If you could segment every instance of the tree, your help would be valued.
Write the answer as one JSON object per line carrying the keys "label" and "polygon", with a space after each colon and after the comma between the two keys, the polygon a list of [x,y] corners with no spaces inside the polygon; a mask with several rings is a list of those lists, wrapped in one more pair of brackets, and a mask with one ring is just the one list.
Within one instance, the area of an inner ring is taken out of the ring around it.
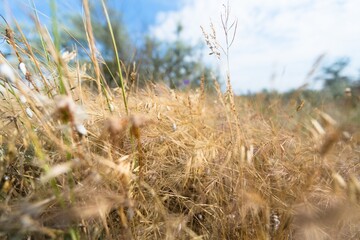
{"label": "tree", "polygon": [[[94,3],[90,5],[91,18],[92,26],[97,48],[99,51],[103,60],[102,70],[106,80],[110,86],[120,85],[120,82],[114,82],[120,78],[117,77],[118,71],[116,55],[114,51],[112,39],[111,39],[107,22],[104,16],[103,9],[100,3]],[[111,8],[108,8],[109,15],[116,43],[117,43],[118,55],[121,61],[126,65],[130,61],[130,57],[134,48],[131,43],[127,30],[123,22],[121,13],[115,9]],[[87,48],[88,45],[86,35],[86,31],[82,17],[79,15],[72,14],[68,16],[70,23],[68,26],[72,26],[68,31],[68,33],[63,32],[63,47],[79,44]],[[81,55],[85,56],[86,52],[80,52]],[[83,48],[79,47],[80,51]]]}
{"label": "tree", "polygon": [[332,64],[328,66],[323,68],[323,72],[321,76],[316,79],[321,79],[324,83],[324,90],[326,90],[330,92],[333,97],[338,97],[342,95],[346,87],[348,87],[351,85],[351,81],[350,77],[343,74],[344,69],[347,67],[350,62],[351,61],[347,58],[341,58]]}
{"label": "tree", "polygon": [[210,75],[211,71],[210,68],[205,65],[202,60],[202,45],[192,45],[187,43],[181,38],[181,34],[184,28],[179,24],[176,30],[176,39],[172,42],[162,42],[154,38],[148,37],[145,40],[144,46],[140,52],[139,61],[141,63],[140,68],[140,72],[143,77],[143,80],[150,80],[154,82],[163,81],[167,83],[172,88],[180,89],[187,88],[191,88],[199,86],[201,77],[204,76],[207,86],[211,86],[210,82],[213,80]]}
{"label": "tree", "polygon": [[[132,60],[136,61],[138,68],[137,70],[141,87],[147,81],[157,82],[162,81],[168,84],[170,88],[182,89],[195,87],[199,86],[201,77],[204,76],[207,87],[211,86],[212,78],[210,75],[211,71],[202,61],[202,45],[192,45],[185,42],[181,37],[183,27],[179,24],[176,30],[176,39],[172,42],[163,42],[153,37],[146,37],[143,42],[143,45],[139,47],[139,53],[132,59],[130,59],[135,48],[131,45],[131,40],[123,23],[121,13],[114,9],[109,9],[113,29],[118,47],[118,54],[125,67],[130,65]],[[103,72],[106,79],[110,86],[115,84],[113,76],[117,79],[116,74],[118,72],[112,40],[109,36],[109,30],[105,18],[103,17],[102,8],[92,4],[91,9],[92,24],[97,46],[104,60]],[[69,17],[72,28],[69,30],[71,37],[68,35],[64,43],[68,46],[72,44],[80,44],[87,48],[87,44],[86,33],[82,18],[77,15],[70,15]]]}

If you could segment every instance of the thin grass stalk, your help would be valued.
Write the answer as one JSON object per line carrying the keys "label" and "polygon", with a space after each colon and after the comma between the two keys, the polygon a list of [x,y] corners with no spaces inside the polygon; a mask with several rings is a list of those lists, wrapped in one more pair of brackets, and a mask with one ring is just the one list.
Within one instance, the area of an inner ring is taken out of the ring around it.
{"label": "thin grass stalk", "polygon": [[[50,168],[46,161],[45,153],[43,152],[40,141],[37,136],[34,132],[32,128],[32,125],[29,119],[25,118],[22,122],[23,126],[28,134],[34,148],[35,155],[38,159],[41,166],[45,173],[45,174],[49,172]],[[62,197],[61,198],[61,193],[59,188],[54,178],[50,182],[51,188],[52,186],[53,191],[59,202],[62,207],[65,207],[65,203]],[[10,87],[9,92],[13,94],[22,110],[25,114],[25,110],[23,107],[19,98],[15,92],[11,84],[10,83]]]}
{"label": "thin grass stalk", "polygon": [[[5,37],[7,42],[11,47],[15,53],[18,60],[19,64],[23,63],[24,64],[21,56],[20,55],[19,51],[20,50],[22,50],[15,42],[14,32],[12,30],[10,26],[7,22],[5,18],[1,15],[0,15],[3,19],[5,22],[7,26],[5,30]],[[39,92],[39,90],[32,80],[30,74],[24,73],[25,74],[25,79],[32,84],[36,91]],[[19,30],[19,27],[16,21],[15,20],[16,25],[18,28]],[[19,50],[17,49],[19,48]]]}
{"label": "thin grass stalk", "polygon": [[52,29],[54,41],[54,43],[57,59],[57,68],[59,76],[59,90],[60,94],[65,94],[65,95],[69,94],[63,81],[61,65],[61,58],[59,52],[60,54],[60,38],[58,28],[56,10],[57,12],[56,2],[55,0],[51,0],[50,5],[52,21]]}
{"label": "thin grass stalk", "polygon": [[34,1],[33,0],[29,0],[31,3],[34,13],[35,19],[35,23],[37,27],[38,34],[40,38],[41,44],[46,57],[47,63],[51,62],[50,61],[50,57],[46,49],[46,46],[45,41],[41,33],[40,28],[40,23],[37,9]]}
{"label": "thin grass stalk", "polygon": [[[101,89],[100,87],[100,92],[103,93],[105,96],[109,109],[111,109],[111,100],[110,91],[108,85],[103,80],[104,77],[102,75],[100,70],[99,69],[99,82]],[[81,46],[82,49],[87,55],[91,60],[92,62],[96,61],[96,63],[100,69],[98,62],[96,56],[96,49],[94,46],[95,57],[95,61],[94,59],[93,61],[92,50],[90,53],[71,33],[65,29],[64,30],[77,44],[77,45]],[[109,68],[105,63],[105,67],[109,70]],[[111,76],[114,78],[114,77],[110,71]],[[81,88],[81,84],[79,83],[80,88]],[[87,35],[88,40],[89,42],[89,38]],[[85,34],[89,34],[88,32]],[[91,49],[89,45],[90,51]],[[87,28],[86,25],[85,28]]]}
{"label": "thin grass stalk", "polygon": [[125,89],[121,66],[119,57],[118,52],[117,46],[111,23],[106,6],[104,0],[101,0],[102,4],[104,13],[105,14],[108,25],[112,40],[116,57],[117,64],[119,73],[121,86],[123,98],[123,103],[124,101],[125,109],[128,116],[129,113],[128,106],[125,93]]}
{"label": "thin grass stalk", "polygon": [[88,0],[83,0],[83,4],[85,15],[85,27],[89,45],[91,56],[90,56],[93,63],[96,77],[97,86],[99,94],[101,93],[101,77],[99,64],[96,57],[96,47],[93,32],[91,21],[91,17]]}
{"label": "thin grass stalk", "polygon": [[[15,23],[20,34],[22,38],[22,41],[25,45],[28,51],[27,51],[28,56],[32,61],[38,70],[40,74],[43,79],[43,82],[46,89],[47,90],[49,89],[48,85],[45,79],[45,78],[41,72],[41,70],[37,60],[36,59],[35,55],[34,55],[32,47],[31,47],[21,29],[16,20]],[[41,92],[40,91],[36,84],[32,79],[30,74],[27,76],[25,76],[26,80],[29,81],[34,88],[37,92]]]}
{"label": "thin grass stalk", "polygon": [[77,230],[76,230],[73,228],[72,227],[69,231],[70,235],[72,240],[78,240],[79,239],[78,235],[79,235]]}
{"label": "thin grass stalk", "polygon": [[[40,65],[36,57],[32,48],[26,40],[25,37],[21,31],[21,34],[23,37],[25,43],[29,51],[29,56],[34,64],[35,67],[42,80],[43,85],[44,83],[45,92],[48,93],[49,96],[52,97],[51,91],[51,87],[48,83],[43,73],[42,72]],[[49,57],[47,52],[45,48],[44,47],[44,51],[46,55],[46,59],[47,58]],[[40,25],[37,26],[40,27]]]}

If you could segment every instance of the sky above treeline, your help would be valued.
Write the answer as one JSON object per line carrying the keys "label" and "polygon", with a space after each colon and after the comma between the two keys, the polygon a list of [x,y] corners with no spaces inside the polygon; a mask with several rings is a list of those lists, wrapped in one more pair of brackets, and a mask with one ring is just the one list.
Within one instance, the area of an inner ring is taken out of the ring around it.
{"label": "sky above treeline", "polygon": [[[283,91],[299,87],[306,83],[311,87],[315,87],[315,82],[305,78],[319,56],[325,54],[321,65],[325,66],[342,57],[349,57],[351,61],[346,73],[355,78],[359,76],[360,70],[360,29],[358,25],[360,21],[360,0],[229,0],[230,10],[230,21],[237,19],[238,25],[235,39],[230,51],[230,69],[233,87],[236,92],[242,93],[258,91],[265,89]],[[216,0],[109,0],[109,6],[123,13],[124,22],[134,41],[139,41],[146,33],[164,41],[172,41],[175,37],[175,30],[178,23],[183,24],[183,32],[181,37],[189,43],[204,42],[200,26],[210,32],[209,24],[213,23],[220,43],[225,47],[223,31],[221,25],[220,15],[224,10],[223,5],[228,1]],[[27,15],[32,12],[30,0],[1,0],[0,13],[8,18],[14,16],[18,19],[26,19]],[[81,1],[60,0],[56,1],[59,10],[82,14]],[[50,18],[49,1],[39,0],[34,0],[42,21],[46,23]],[[204,48],[205,61],[219,68],[224,74],[226,70],[225,57],[219,62],[212,56],[208,56],[208,49]]]}

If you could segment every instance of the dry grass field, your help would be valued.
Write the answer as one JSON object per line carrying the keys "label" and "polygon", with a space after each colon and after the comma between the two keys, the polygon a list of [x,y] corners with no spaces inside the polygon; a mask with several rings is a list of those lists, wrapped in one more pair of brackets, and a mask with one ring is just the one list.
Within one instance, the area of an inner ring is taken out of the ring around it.
{"label": "dry grass field", "polygon": [[[360,239],[360,132],[359,121],[345,121],[356,110],[333,105],[318,107],[307,104],[297,105],[296,100],[284,103],[280,98],[266,99],[261,95],[253,98],[234,96],[230,88],[223,94],[217,85],[215,93],[207,93],[203,84],[196,90],[183,92],[172,90],[161,84],[149,84],[145,89],[132,89],[129,82],[123,79],[123,89],[109,89],[102,80],[94,51],[89,52],[93,65],[87,67],[59,52],[47,33],[38,25],[46,50],[42,52],[32,48],[19,29],[12,29],[7,25],[5,37],[17,62],[10,62],[0,55],[0,179],[0,239]],[[89,31],[90,50],[95,44]]]}

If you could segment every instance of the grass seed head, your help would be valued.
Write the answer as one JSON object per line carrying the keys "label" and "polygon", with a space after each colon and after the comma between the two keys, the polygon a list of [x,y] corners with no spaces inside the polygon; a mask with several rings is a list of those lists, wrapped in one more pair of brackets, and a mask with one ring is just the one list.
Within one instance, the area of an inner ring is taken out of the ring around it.
{"label": "grass seed head", "polygon": [[26,76],[28,73],[25,63],[21,62],[20,62],[18,66],[23,75]]}
{"label": "grass seed head", "polygon": [[62,122],[67,123],[69,122],[76,125],[77,124],[81,124],[86,118],[86,114],[83,109],[79,106],[78,107],[70,96],[56,96],[55,101],[55,109],[54,116],[62,121]]}
{"label": "grass seed head", "polygon": [[346,97],[351,97],[352,95],[352,93],[351,88],[345,88],[344,92]]}
{"label": "grass seed head", "polygon": [[87,130],[83,124],[77,124],[76,123],[75,128],[77,132],[80,136],[87,136],[88,133]]}
{"label": "grass seed head", "polygon": [[33,117],[33,111],[28,107],[26,107],[25,111],[27,115],[30,119]]}

